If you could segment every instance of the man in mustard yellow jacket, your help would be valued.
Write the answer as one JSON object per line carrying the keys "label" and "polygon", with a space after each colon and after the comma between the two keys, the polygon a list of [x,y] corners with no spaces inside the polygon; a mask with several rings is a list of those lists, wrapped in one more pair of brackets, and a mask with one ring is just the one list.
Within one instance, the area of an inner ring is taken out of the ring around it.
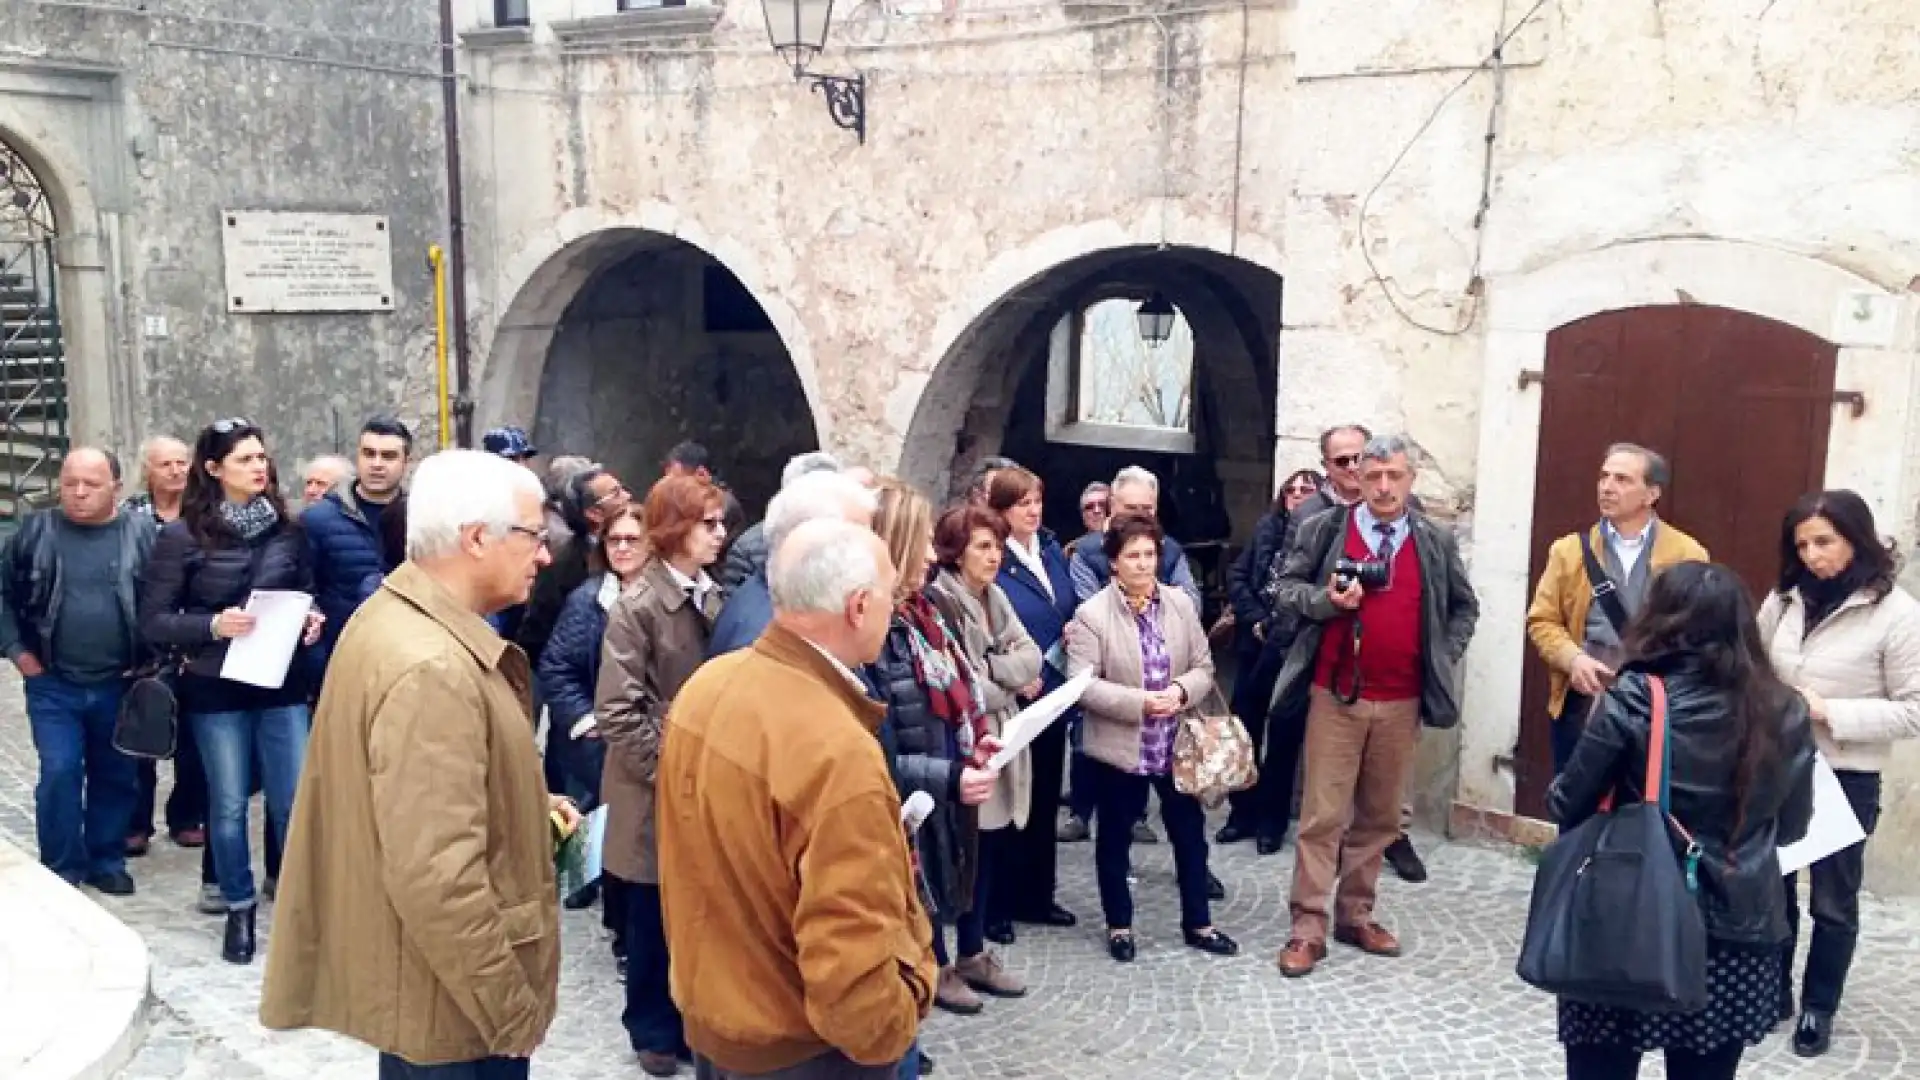
{"label": "man in mustard yellow jacket", "polygon": [[1661,455],[1638,445],[1619,443],[1609,448],[1598,477],[1599,522],[1583,532],[1566,535],[1554,543],[1528,612],[1527,629],[1532,644],[1550,669],[1549,711],[1555,774],[1559,774],[1577,743],[1590,703],[1610,685],[1621,658],[1621,633],[1643,598],[1651,577],[1677,562],[1710,560],[1706,549],[1686,534],[1659,519],[1654,508],[1670,478],[1668,464]]}

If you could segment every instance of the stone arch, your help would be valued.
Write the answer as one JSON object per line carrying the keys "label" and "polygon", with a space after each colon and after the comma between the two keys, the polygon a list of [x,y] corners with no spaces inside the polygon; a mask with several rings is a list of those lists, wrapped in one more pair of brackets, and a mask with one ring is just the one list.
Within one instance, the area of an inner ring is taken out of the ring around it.
{"label": "stone arch", "polygon": [[[514,284],[496,294],[510,297],[494,327],[491,345],[477,379],[476,431],[501,423],[528,426],[541,447],[602,457],[638,490],[653,476],[667,447],[683,438],[695,438],[714,452],[716,465],[752,511],[773,492],[780,464],[793,453],[818,446],[829,434],[812,353],[799,319],[748,252],[712,235],[662,204],[619,216],[577,210],[510,261],[503,275]],[[712,322],[714,297],[723,295],[754,311],[751,327],[722,329]],[[778,400],[779,424],[748,424],[747,404]],[[633,363],[634,381],[617,377],[625,362]],[[805,412],[791,408],[796,397],[806,401]]]}
{"label": "stone arch", "polygon": [[1864,392],[1868,404],[1860,417],[1837,409],[1829,441],[1827,484],[1857,488],[1887,520],[1911,529],[1911,514],[1895,511],[1916,488],[1911,449],[1914,407],[1910,373],[1917,362],[1912,300],[1851,271],[1809,256],[1760,245],[1714,239],[1665,239],[1626,243],[1583,253],[1530,271],[1490,277],[1473,528],[1473,576],[1483,614],[1467,657],[1465,683],[1470,688],[1461,737],[1459,801],[1470,806],[1511,810],[1516,794],[1512,774],[1503,764],[1512,753],[1521,720],[1524,615],[1532,587],[1528,575],[1540,421],[1540,395],[1523,376],[1542,371],[1550,332],[1594,314],[1652,305],[1705,304],[1758,315],[1792,326],[1838,346],[1837,387]]}
{"label": "stone arch", "polygon": [[667,203],[650,202],[630,213],[613,213],[594,208],[580,208],[563,215],[550,231],[521,247],[505,264],[492,295],[509,298],[493,322],[491,341],[476,373],[475,429],[525,421],[537,408],[540,380],[557,327],[568,306],[595,275],[649,244],[676,240],[704,252],[732,272],[761,307],[779,335],[803,389],[815,429],[823,444],[831,441],[831,414],[823,408],[816,360],[799,314],[767,285],[769,277],[749,250],[708,230]]}

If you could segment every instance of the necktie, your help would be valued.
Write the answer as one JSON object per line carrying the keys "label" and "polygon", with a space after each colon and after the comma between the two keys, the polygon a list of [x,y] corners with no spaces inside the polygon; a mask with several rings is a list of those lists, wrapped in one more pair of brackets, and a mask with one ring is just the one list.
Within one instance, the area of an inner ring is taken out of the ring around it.
{"label": "necktie", "polygon": [[1376,550],[1379,558],[1390,562],[1394,555],[1393,525],[1389,523],[1376,523],[1375,530],[1380,535]]}

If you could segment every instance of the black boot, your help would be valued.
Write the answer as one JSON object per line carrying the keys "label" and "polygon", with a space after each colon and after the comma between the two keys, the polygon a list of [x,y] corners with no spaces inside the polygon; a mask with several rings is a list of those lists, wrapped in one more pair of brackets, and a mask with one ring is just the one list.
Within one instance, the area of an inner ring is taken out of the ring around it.
{"label": "black boot", "polygon": [[1803,1058],[1818,1057],[1828,1052],[1831,1038],[1832,1015],[1810,1009],[1802,1013],[1793,1037],[1793,1050],[1796,1055]]}
{"label": "black boot", "polygon": [[241,910],[230,910],[227,915],[222,954],[223,959],[232,964],[250,964],[254,959],[256,947],[255,926],[256,908],[249,907]]}

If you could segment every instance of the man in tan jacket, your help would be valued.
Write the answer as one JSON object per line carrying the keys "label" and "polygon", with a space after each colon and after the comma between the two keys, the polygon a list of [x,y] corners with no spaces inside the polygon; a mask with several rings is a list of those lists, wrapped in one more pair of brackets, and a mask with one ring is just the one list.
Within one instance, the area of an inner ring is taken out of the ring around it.
{"label": "man in tan jacket", "polygon": [[434,455],[418,468],[409,507],[407,560],[353,616],[339,639],[313,724],[285,854],[260,1012],[269,1029],[322,1028],[357,1038],[379,1050],[381,1079],[520,1080],[555,1014],[560,948],[550,809],[574,820],[570,804],[550,799],[531,732],[528,659],[492,631],[483,617],[524,600],[537,570],[547,563],[540,485],[531,473],[497,457],[457,449]]}
{"label": "man in tan jacket", "polygon": [[876,534],[846,521],[816,520],[799,525],[772,555],[769,570],[775,621],[751,647],[710,661],[683,686],[668,715],[657,773],[659,870],[674,992],[701,1078],[779,1077],[783,1080],[892,1080],[930,1005],[936,972],[927,917],[917,899],[897,793],[875,732],[884,715],[852,670],[878,657],[889,625],[896,571]]}
{"label": "man in tan jacket", "polygon": [[1634,444],[1622,443],[1610,447],[1602,464],[1597,489],[1601,520],[1584,532],[1561,537],[1552,547],[1527,615],[1528,637],[1550,670],[1549,712],[1555,776],[1563,769],[1577,742],[1593,699],[1611,685],[1620,656],[1621,634],[1628,618],[1638,609],[1652,575],[1683,561],[1710,561],[1707,551],[1691,537],[1657,518],[1655,506],[1670,478],[1668,464],[1660,454]]}

